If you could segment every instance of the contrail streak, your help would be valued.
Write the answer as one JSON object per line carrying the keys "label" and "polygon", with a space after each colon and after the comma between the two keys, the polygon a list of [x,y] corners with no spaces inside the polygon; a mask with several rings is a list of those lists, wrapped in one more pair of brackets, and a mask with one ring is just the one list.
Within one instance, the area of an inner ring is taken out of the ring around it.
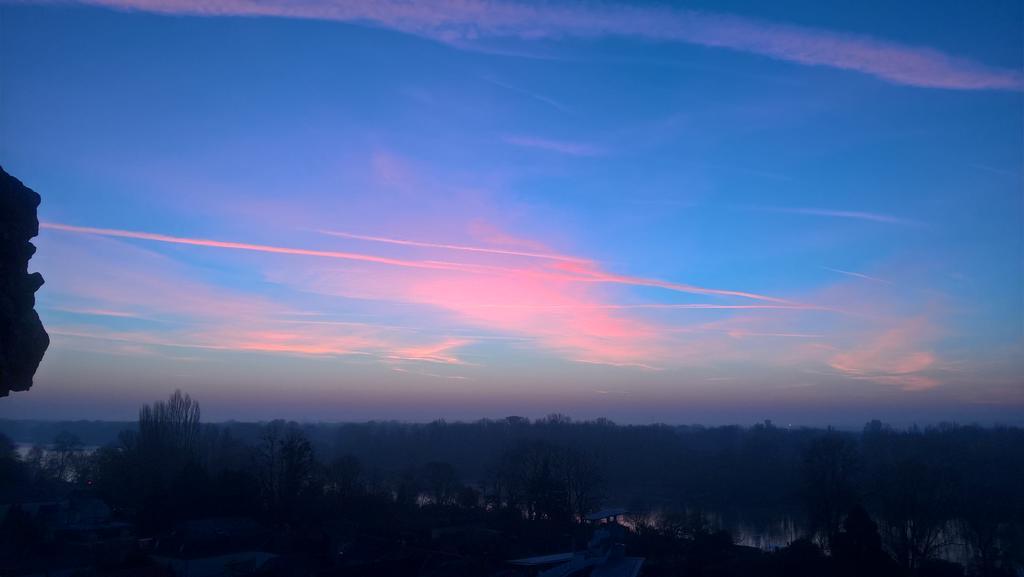
{"label": "contrail streak", "polygon": [[872,281],[887,284],[892,284],[892,281],[890,281],[861,273],[828,267],[821,266],[822,269],[840,274]]}
{"label": "contrail streak", "polygon": [[482,247],[428,242],[357,234],[338,231],[318,230],[317,232],[331,236],[399,245],[472,252],[518,256],[569,262],[586,263],[592,262],[587,259],[549,253],[541,253]]}
{"label": "contrail streak", "polygon": [[242,250],[278,254],[309,256],[369,262],[412,268],[435,269],[450,269],[458,267],[435,261],[415,261],[355,253],[284,247],[266,245],[181,237],[152,233],[134,231],[76,226],[57,223],[43,222],[39,227],[50,229],[120,238],[129,238],[176,244]]}
{"label": "contrail streak", "polygon": [[535,276],[570,282],[591,282],[656,287],[678,292],[737,297],[783,304],[804,308],[808,307],[780,298],[740,291],[713,289],[652,279],[611,274],[599,270],[574,268],[567,271],[554,271],[519,269],[439,261],[419,261],[348,252],[320,250],[182,237],[146,232],[79,226],[48,222],[41,222],[40,228],[119,238],[127,238],[175,244],[240,250],[267,253],[317,257],[374,263],[407,268],[454,271],[481,274],[498,274]]}

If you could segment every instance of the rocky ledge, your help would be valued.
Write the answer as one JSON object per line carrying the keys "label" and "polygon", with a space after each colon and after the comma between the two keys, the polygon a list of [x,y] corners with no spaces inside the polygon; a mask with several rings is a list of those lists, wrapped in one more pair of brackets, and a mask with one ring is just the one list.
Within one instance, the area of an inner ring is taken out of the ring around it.
{"label": "rocky ledge", "polygon": [[35,293],[44,282],[39,272],[28,274],[28,262],[36,250],[30,239],[38,234],[37,208],[41,200],[38,194],[0,168],[0,396],[6,396],[12,391],[25,391],[31,387],[33,377],[49,344],[49,338],[35,309]]}

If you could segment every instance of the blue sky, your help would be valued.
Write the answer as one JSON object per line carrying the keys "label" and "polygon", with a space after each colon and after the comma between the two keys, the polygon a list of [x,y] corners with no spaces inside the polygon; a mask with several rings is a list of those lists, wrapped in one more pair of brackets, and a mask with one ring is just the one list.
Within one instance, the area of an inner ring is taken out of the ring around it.
{"label": "blue sky", "polygon": [[37,305],[53,340],[32,390],[1,401],[0,417],[131,418],[138,405],[180,387],[201,400],[209,418],[424,419],[564,413],[625,421],[855,423],[878,417],[901,423],[942,420],[1019,421],[1024,409],[1024,279],[1022,243],[1022,10],[1019,3],[707,3],[335,2],[101,0],[86,2],[0,4],[2,165],[44,196],[35,268],[47,278]]}

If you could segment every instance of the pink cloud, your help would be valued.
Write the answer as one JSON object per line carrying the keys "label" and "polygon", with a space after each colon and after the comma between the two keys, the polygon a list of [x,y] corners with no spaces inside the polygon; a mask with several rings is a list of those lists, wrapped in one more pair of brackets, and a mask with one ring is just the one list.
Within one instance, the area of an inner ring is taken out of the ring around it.
{"label": "pink cloud", "polygon": [[595,303],[555,304],[523,304],[501,303],[503,304],[479,305],[480,307],[522,309],[595,309],[618,310],[757,310],[838,310],[838,309],[799,304],[791,305],[727,305],[708,303],[643,303],[621,304]]}
{"label": "pink cloud", "polygon": [[248,326],[242,323],[224,326],[195,335],[189,340],[195,346],[221,348],[226,350],[288,353],[310,355],[324,355],[337,356],[359,354],[365,355],[389,346],[377,335],[352,334],[351,329],[341,330],[312,329],[305,327],[301,330],[283,331],[272,322],[258,322]]}
{"label": "pink cloud", "polygon": [[[47,233],[42,240],[61,248],[44,252],[68,264],[46,287],[67,291],[68,305],[83,310],[116,310],[169,322],[167,326],[151,332],[93,331],[93,336],[151,345],[325,356],[361,355],[388,364],[425,363],[466,367],[462,349],[479,340],[494,336],[524,340],[499,345],[538,351],[571,361],[648,369],[741,362],[758,366],[829,367],[835,375],[918,390],[939,384],[933,374],[944,364],[928,346],[936,332],[904,303],[893,301],[880,284],[847,283],[807,297],[808,304],[741,291],[712,289],[612,273],[585,259],[522,258],[519,252],[543,255],[557,254],[538,240],[513,237],[484,222],[478,227],[509,246],[530,246],[530,251],[461,250],[478,245],[440,243],[430,239],[411,241],[380,235],[384,245],[401,251],[426,250],[459,253],[473,262],[451,262],[166,236],[161,234],[47,224],[46,230],[88,235],[89,242],[69,242],[66,235]],[[302,308],[201,283],[191,270],[165,256],[119,240],[132,239],[223,249],[227,258],[237,250],[268,253],[288,258],[258,259],[267,281],[302,293],[319,293],[339,300],[301,298]],[[761,301],[749,304],[715,303],[620,303],[623,287],[647,286],[718,297]],[[337,320],[323,316],[337,306],[365,314],[386,310],[392,323]],[[726,318],[709,322],[704,314],[726,314]],[[467,330],[485,333],[479,336],[465,336]],[[691,314],[704,322],[690,323]],[[678,309],[679,316],[662,313]]]}
{"label": "pink cloud", "polygon": [[679,42],[732,50],[809,66],[822,66],[868,74],[892,83],[921,87],[966,90],[1024,90],[1024,75],[1018,70],[989,66],[929,48],[901,44],[867,36],[732,16],[665,7],[624,4],[588,4],[507,2],[482,0],[442,0],[414,2],[395,0],[352,2],[337,0],[310,2],[231,0],[81,0],[77,2],[116,9],[205,16],[254,16],[311,19],[374,24],[472,49],[475,39],[513,37],[524,39],[621,36],[668,42]]}
{"label": "pink cloud", "polygon": [[849,377],[868,380],[881,383],[898,385],[908,390],[919,390],[931,388],[939,384],[938,379],[922,373],[936,367],[938,357],[932,352],[924,348],[927,342],[935,339],[937,335],[927,321],[922,318],[897,319],[897,324],[868,337],[865,342],[832,355],[827,362],[830,367]]}
{"label": "pink cloud", "polygon": [[336,357],[358,355],[375,357],[385,361],[423,361],[457,365],[465,363],[447,351],[473,341],[448,339],[434,344],[410,345],[407,338],[403,340],[384,331],[369,331],[354,334],[349,331],[306,329],[299,331],[282,331],[272,321],[247,324],[243,322],[196,327],[166,332],[116,330],[94,325],[67,326],[59,325],[47,328],[55,336],[128,343],[137,346],[187,348],[220,351],[275,353],[312,356],[331,356]]}
{"label": "pink cloud", "polygon": [[470,221],[468,225],[468,231],[476,240],[484,242],[509,247],[515,247],[521,249],[527,249],[533,251],[546,251],[546,245],[533,239],[525,238],[510,234],[484,219],[476,218]]}
{"label": "pink cloud", "polygon": [[[538,241],[505,236],[492,226],[483,228],[508,244],[532,246],[531,252],[374,236],[385,244],[407,249],[427,249],[468,254],[477,262],[422,260],[367,254],[170,236],[154,233],[43,223],[44,229],[104,238],[133,239],[182,245],[306,257],[271,261],[263,264],[286,272],[269,276],[269,280],[296,288],[345,297],[415,305],[444,312],[453,326],[468,326],[529,339],[531,343],[566,359],[626,366],[654,367],[694,356],[675,347],[678,334],[663,322],[637,318],[634,313],[658,309],[742,311],[799,310],[820,308],[750,292],[716,289],[611,273],[585,259],[555,253]],[[407,332],[418,329],[415,311],[398,337],[392,327],[294,317],[307,311],[241,295],[219,294],[186,279],[168,279],[150,274],[153,267],[167,258],[120,242],[116,246],[141,252],[153,261],[88,279],[85,284],[100,282],[112,294],[100,295],[105,306],[134,302],[125,289],[144,298],[162,314],[183,315],[213,325],[201,334],[175,334],[175,341],[228,349],[307,354],[372,354],[386,359],[462,363],[451,351],[469,342],[441,335],[430,342],[411,343]],[[657,287],[678,292],[758,300],[764,304],[672,303],[619,304],[611,301],[608,285]],[[123,281],[124,275],[137,275],[145,289]],[[342,269],[325,263],[337,260],[353,262],[354,266]],[[707,350],[708,344],[690,342],[687,351]],[[167,293],[185,288],[190,296],[182,299]],[[558,256],[521,262],[524,255]],[[777,336],[800,331],[759,331]],[[419,326],[440,332],[437,324]],[[744,337],[759,332],[744,328]],[[504,266],[511,259],[520,266]],[[727,348],[721,341],[713,346]]]}
{"label": "pink cloud", "polygon": [[310,355],[331,355],[370,354],[364,350],[379,343],[357,337],[326,338],[321,334],[287,334],[270,331],[262,331],[240,326],[226,326],[207,328],[201,331],[189,330],[172,332],[165,334],[148,331],[127,331],[110,329],[93,325],[75,326],[58,326],[52,328],[51,333],[58,336],[115,341],[153,346],[230,351],[288,353]]}
{"label": "pink cloud", "polygon": [[[51,334],[80,339],[96,339],[158,347],[182,347],[215,350],[294,354],[324,356],[369,355],[382,359],[417,355],[426,358],[433,349],[433,357],[451,362],[458,360],[449,350],[456,347],[453,340],[419,335],[406,327],[369,323],[308,320],[311,311],[299,309],[276,300],[221,288],[198,280],[194,270],[163,255],[111,239],[94,236],[87,242],[67,242],[59,236],[45,235],[40,265],[49,270],[45,296],[49,299],[82,305],[52,308],[96,318],[93,322],[74,325],[50,324]],[[146,328],[127,330],[110,328],[104,324],[106,317],[147,321]],[[52,266],[46,264],[49,258],[61,264]]]}
{"label": "pink cloud", "polygon": [[[314,263],[290,263],[270,277],[276,281],[288,279],[307,290],[340,297],[403,304],[410,323],[432,311],[443,313],[444,320],[422,321],[434,325],[441,323],[474,327],[501,334],[528,338],[528,344],[564,358],[623,364],[652,364],[668,359],[666,340],[671,334],[658,325],[621,315],[618,311],[604,307],[607,297],[593,283],[582,283],[564,275],[502,273],[476,274],[464,271],[396,269],[381,270],[357,269],[339,270]],[[440,356],[434,352],[410,350],[404,356],[423,357]]]}
{"label": "pink cloud", "polygon": [[40,238],[39,267],[47,271],[47,282],[42,296],[62,304],[54,308],[95,316],[112,316],[172,322],[198,318],[218,319],[255,318],[290,314],[298,310],[262,297],[225,290],[197,280],[192,270],[173,259],[146,249],[95,235],[87,241],[44,232]]}
{"label": "pink cloud", "polygon": [[473,341],[465,339],[447,339],[441,342],[427,345],[400,348],[388,357],[395,360],[419,361],[432,362],[446,364],[464,364],[463,361],[448,352],[452,350],[464,346],[473,342]]}

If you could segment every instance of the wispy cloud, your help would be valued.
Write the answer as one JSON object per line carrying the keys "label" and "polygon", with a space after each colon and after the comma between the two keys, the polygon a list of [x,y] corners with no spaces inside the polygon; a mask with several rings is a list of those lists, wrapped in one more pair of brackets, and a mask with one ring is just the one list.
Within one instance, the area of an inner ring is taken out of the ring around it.
{"label": "wispy cloud", "polygon": [[388,357],[393,360],[418,361],[446,364],[466,364],[448,351],[473,343],[467,339],[448,339],[441,342],[424,346],[406,347],[398,350]]}
{"label": "wispy cloud", "polygon": [[368,235],[363,235],[339,231],[319,230],[320,233],[331,236],[382,243],[427,248],[433,248],[457,251],[473,252],[526,257],[571,262],[591,262],[587,259],[551,253],[544,253],[485,247],[410,240]]}
{"label": "wispy cloud", "polygon": [[825,270],[844,275],[885,284],[892,284],[892,281],[887,280],[861,273],[822,266],[821,268]]}
{"label": "wispy cloud", "polygon": [[86,239],[63,235],[45,234],[40,238],[39,267],[47,271],[47,291],[41,295],[41,305],[47,309],[53,302],[55,307],[101,319],[113,312],[123,319],[125,312],[150,321],[173,321],[201,318],[227,324],[237,318],[269,318],[295,314],[298,310],[265,297],[223,289],[200,280],[191,268],[169,257],[138,246],[99,236]]}
{"label": "wispy cloud", "polygon": [[47,222],[42,222],[40,228],[119,238],[128,238],[176,244],[279,254],[328,258],[368,262],[396,266],[419,268],[450,268],[445,263],[405,260],[357,253],[308,249],[204,239],[173,236],[146,232],[78,226]]}
{"label": "wispy cloud", "polygon": [[498,304],[483,304],[477,306],[493,308],[551,309],[550,310],[570,309],[637,310],[647,309],[666,310],[817,310],[835,310],[835,309],[814,305],[795,304],[791,305],[727,305],[708,303],[643,303],[621,304],[572,304],[568,305],[550,304],[521,304],[502,303]]}
{"label": "wispy cloud", "polygon": [[771,332],[763,332],[751,331],[740,329],[734,329],[726,332],[731,338],[762,337],[798,338],[807,339],[818,339],[825,336],[821,334],[807,333]]}
{"label": "wispy cloud", "polygon": [[376,357],[384,361],[421,361],[445,364],[460,365],[465,363],[447,351],[472,341],[461,339],[449,339],[436,344],[420,345],[403,344],[392,336],[388,339],[381,331],[357,333],[319,330],[281,331],[271,323],[207,326],[202,330],[188,330],[167,334],[139,331],[120,331],[94,325],[84,326],[55,326],[47,330],[53,335],[83,339],[95,339],[158,347],[188,348],[205,350],[262,353],[279,353],[297,355],[339,357],[354,355]]}
{"label": "wispy cloud", "polygon": [[144,316],[134,312],[110,309],[94,308],[58,307],[50,307],[50,310],[59,311],[78,315],[97,316],[119,318],[144,319]]}
{"label": "wispy cloud", "polygon": [[938,360],[935,354],[925,347],[924,343],[936,339],[935,331],[924,318],[905,318],[896,320],[895,324],[875,334],[856,347],[836,353],[828,359],[828,365],[850,378],[868,380],[880,383],[897,385],[907,390],[923,390],[938,386],[939,381],[924,372],[934,368]]}
{"label": "wispy cloud", "polygon": [[[534,263],[543,274],[523,274],[521,269],[440,268],[395,266],[352,266],[341,269],[329,259],[289,258],[260,261],[266,281],[300,294],[302,307],[289,307],[284,300],[257,298],[231,290],[206,286],[191,270],[165,255],[91,232],[87,242],[64,235],[43,235],[48,254],[65,250],[51,289],[71,290],[76,309],[120,312],[111,303],[152,318],[175,320],[137,331],[105,325],[102,315],[82,320],[83,325],[54,325],[55,334],[75,346],[95,338],[149,348],[171,347],[345,359],[344,362],[372,362],[418,374],[423,367],[466,367],[463,349],[495,335],[520,342],[483,345],[535,351],[568,361],[647,370],[744,362],[754,366],[827,367],[830,375],[917,390],[935,387],[944,364],[929,345],[937,336],[925,316],[883,315],[875,298],[863,299],[877,314],[854,317],[813,312],[837,310],[827,306],[764,302],[747,304],[693,303],[616,303],[617,293],[579,279],[609,274],[592,262],[585,265],[540,259]],[[390,312],[389,322],[334,319],[351,299],[360,299],[362,313],[371,300]],[[726,318],[689,326],[664,315],[640,316],[643,309],[722,312]],[[845,292],[808,297],[812,301],[857,306],[846,301],[864,292],[864,283],[847,282]],[[317,302],[332,318],[309,317]],[[509,260],[509,255],[483,253],[489,261]],[[548,254],[547,246],[537,243],[539,254]],[[467,329],[486,334],[471,337]],[[427,375],[459,380],[459,376]],[[394,303],[406,304],[396,312]]]}
{"label": "wispy cloud", "polygon": [[570,156],[587,157],[601,156],[607,153],[604,149],[595,145],[587,143],[554,140],[520,135],[508,135],[503,137],[504,142],[516,146],[554,152]]}
{"label": "wispy cloud", "polygon": [[554,99],[539,93],[521,88],[507,83],[490,76],[485,75],[480,77],[484,81],[496,86],[515,92],[547,105],[564,113],[573,113],[574,111],[569,107]]}
{"label": "wispy cloud", "polygon": [[[383,323],[320,320],[307,316],[308,298],[303,299],[303,308],[296,308],[281,300],[210,284],[199,277],[193,268],[159,253],[102,236],[78,240],[50,234],[42,239],[41,264],[49,271],[46,298],[75,305],[43,307],[79,315],[71,325],[68,321],[53,321],[50,333],[77,340],[96,339],[153,347],[182,347],[218,351],[232,351],[338,357],[355,355],[375,357],[384,361],[396,356],[425,356],[434,349],[433,356],[455,359],[453,343],[470,343],[468,337],[445,337],[442,330],[427,334],[415,327]],[[154,321],[128,330],[110,321],[121,318]],[[48,266],[51,260],[60,266]]]}
{"label": "wispy cloud", "polygon": [[653,366],[647,364],[639,363],[614,362],[612,361],[591,359],[578,358],[572,360],[578,363],[608,366],[623,368],[637,368],[652,371],[656,371],[663,370],[659,367]]}
{"label": "wispy cloud", "polygon": [[779,298],[750,292],[710,288],[646,278],[615,274],[607,272],[588,262],[560,262],[551,267],[540,269],[512,268],[500,266],[427,260],[409,260],[359,253],[311,249],[173,236],[155,233],[79,226],[42,221],[40,228],[76,233],[119,238],[126,238],[175,244],[276,254],[356,261],[415,269],[453,271],[504,277],[531,277],[581,283],[603,283],[655,287],[677,292],[744,298],[786,304],[799,304]]}
{"label": "wispy cloud", "polygon": [[578,265],[571,263],[560,263],[557,267],[565,271],[577,274],[577,279],[590,282],[611,283],[627,285],[660,288],[671,291],[695,294],[712,295],[743,298],[782,304],[795,305],[800,304],[785,299],[751,292],[708,288],[647,278],[623,275],[606,272],[595,267]]}
{"label": "wispy cloud", "polygon": [[743,207],[744,209],[757,211],[794,214],[858,220],[897,225],[919,225],[918,221],[886,214],[862,211],[843,210],[801,207]]}
{"label": "wispy cloud", "polygon": [[[387,303],[405,303],[411,307],[405,315],[439,315],[454,326],[473,327],[495,333],[529,338],[517,346],[567,359],[584,358],[619,363],[648,364],[666,358],[670,349],[665,346],[665,333],[652,323],[617,314],[613,311],[576,305],[599,304],[606,301],[605,291],[588,283],[582,283],[561,275],[477,274],[458,271],[394,268],[378,270],[357,270],[337,272],[321,261],[295,261],[278,263],[284,269],[270,277],[273,282],[287,280],[306,292],[349,299]],[[417,358],[446,356],[450,353],[425,350],[410,351],[400,356]],[[542,305],[534,309],[526,305]]]}
{"label": "wispy cloud", "polygon": [[405,367],[392,367],[392,371],[441,379],[454,380],[468,380],[468,377],[460,375],[443,375],[430,372],[406,369]]}
{"label": "wispy cloud", "polygon": [[[583,360],[623,366],[651,367],[680,358],[679,351],[670,344],[675,335],[658,322],[630,317],[632,305],[616,305],[601,284],[659,287],[674,291],[767,301],[753,308],[797,308],[803,305],[755,293],[714,289],[610,273],[589,261],[528,259],[529,268],[500,266],[517,255],[470,251],[478,263],[422,261],[365,254],[179,237],[143,232],[42,223],[44,229],[93,236],[98,243],[107,243],[154,256],[152,267],[143,261],[130,272],[139,277],[134,284],[90,277],[103,308],[119,300],[116,294],[131,293],[126,301],[161,319],[184,315],[192,322],[138,342],[159,345],[325,356],[370,355],[387,362],[421,362],[465,364],[454,351],[476,340],[439,327],[435,320],[420,324],[442,312],[445,325],[483,329],[501,335],[530,339],[524,344],[569,360]],[[266,280],[308,294],[422,306],[402,312],[404,326],[295,317],[310,307],[296,309],[271,301],[246,303],[248,299],[227,294],[206,294],[196,285],[186,306],[174,296],[182,282],[152,278],[146,271],[166,261],[168,257],[112,240],[107,237],[222,249],[260,252],[299,257],[264,261]],[[717,310],[717,303],[680,303],[680,308]],[[351,260],[368,265],[339,268],[331,260]],[[545,245],[537,244],[537,254],[553,254]],[[126,335],[123,340],[130,342],[136,335]],[[58,237],[59,242],[76,245]],[[441,246],[445,243],[421,242]]]}
{"label": "wispy cloud", "polygon": [[992,174],[1013,179],[1019,179],[1020,173],[1018,170],[1013,170],[1004,168],[994,167],[989,165],[977,163],[971,163],[967,165],[975,169]]}
{"label": "wispy cloud", "polygon": [[569,37],[586,38],[616,36],[640,38],[653,41],[678,42],[727,49],[810,66],[821,66],[864,73],[893,83],[920,87],[965,90],[1024,90],[1024,75],[1018,70],[990,66],[929,48],[897,43],[866,36],[726,15],[665,7],[622,4],[585,4],[506,2],[491,0],[443,0],[408,2],[399,0],[294,2],[286,0],[89,0],[67,0],[71,3],[95,5],[116,9],[207,16],[252,16],[312,19],[372,24],[434,39],[461,47],[483,38],[555,39]]}

